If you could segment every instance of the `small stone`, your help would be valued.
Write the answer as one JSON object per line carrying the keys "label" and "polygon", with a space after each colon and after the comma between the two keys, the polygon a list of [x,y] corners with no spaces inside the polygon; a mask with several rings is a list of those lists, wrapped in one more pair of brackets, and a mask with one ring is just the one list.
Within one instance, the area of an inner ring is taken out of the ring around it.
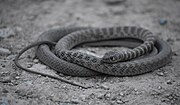
{"label": "small stone", "polygon": [[76,99],[72,99],[71,102],[73,104],[80,104],[82,102],[80,100]]}
{"label": "small stone", "polygon": [[16,76],[15,79],[20,79],[20,77],[18,76]]}
{"label": "small stone", "polygon": [[120,96],[124,96],[124,93],[122,92],[119,93]]}
{"label": "small stone", "polygon": [[80,100],[84,101],[86,99],[86,95],[80,95],[79,98],[80,96]]}
{"label": "small stone", "polygon": [[164,76],[164,73],[162,72],[157,72],[157,75],[162,76]]}
{"label": "small stone", "polygon": [[19,32],[23,31],[22,30],[22,28],[18,26],[17,25],[16,30]]}
{"label": "small stone", "polygon": [[60,101],[60,98],[56,96],[53,96],[52,99],[55,103],[56,102]]}
{"label": "small stone", "polygon": [[167,24],[167,20],[165,19],[160,19],[159,22],[160,25],[166,25]]}
{"label": "small stone", "polygon": [[4,83],[8,83],[11,82],[11,77],[9,76],[5,77],[0,81],[0,82]]}
{"label": "small stone", "polygon": [[1,56],[6,55],[12,54],[10,53],[12,52],[8,49],[2,48],[0,46],[0,55],[3,55]]}
{"label": "small stone", "polygon": [[8,90],[4,88],[3,88],[2,92],[4,93],[8,93]]}
{"label": "small stone", "polygon": [[163,88],[160,86],[158,86],[159,91],[161,89]]}
{"label": "small stone", "polygon": [[33,83],[33,81],[26,81],[25,84],[30,85],[34,84]]}
{"label": "small stone", "polygon": [[116,100],[117,104],[121,104],[125,103],[121,100],[117,100],[117,102]]}
{"label": "small stone", "polygon": [[44,84],[46,82],[42,81],[41,84]]}
{"label": "small stone", "polygon": [[175,56],[179,56],[180,54],[180,53],[176,51],[177,52],[173,52],[174,57]]}
{"label": "small stone", "polygon": [[39,63],[39,60],[38,59],[34,59],[33,62],[35,63]]}
{"label": "small stone", "polygon": [[123,3],[127,0],[105,0],[105,3],[108,5],[118,5]]}
{"label": "small stone", "polygon": [[138,95],[142,93],[138,91],[137,91],[136,90],[135,95]]}
{"label": "small stone", "polygon": [[14,60],[16,56],[17,55],[9,55],[9,57],[8,55],[6,59],[9,60]]}
{"label": "small stone", "polygon": [[110,98],[111,97],[111,93],[107,93],[103,96],[106,98]]}
{"label": "small stone", "polygon": [[43,75],[38,75],[36,76],[41,77]]}
{"label": "small stone", "polygon": [[172,81],[171,80],[167,80],[167,82],[166,83],[170,85],[172,84]]}
{"label": "small stone", "polygon": [[135,87],[134,91],[137,92],[138,91]]}
{"label": "small stone", "polygon": [[165,102],[169,100],[167,99],[161,99],[161,102]]}
{"label": "small stone", "polygon": [[7,66],[3,64],[1,66],[4,68]]}
{"label": "small stone", "polygon": [[103,84],[101,86],[102,89],[109,90],[110,89],[107,85]]}
{"label": "small stone", "polygon": [[0,28],[0,38],[6,38],[12,36],[16,35],[15,34],[14,30],[10,28],[6,27],[2,28]]}
{"label": "small stone", "polygon": [[104,93],[98,93],[97,96],[98,99],[103,99],[105,95]]}

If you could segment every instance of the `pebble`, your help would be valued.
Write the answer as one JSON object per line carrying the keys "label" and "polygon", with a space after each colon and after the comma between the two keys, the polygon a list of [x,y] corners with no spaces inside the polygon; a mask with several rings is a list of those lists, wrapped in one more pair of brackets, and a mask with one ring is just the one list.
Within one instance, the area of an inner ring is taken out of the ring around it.
{"label": "pebble", "polygon": [[10,28],[6,27],[2,28],[0,28],[0,38],[6,38],[12,36],[16,35],[15,34],[14,30]]}
{"label": "pebble", "polygon": [[125,103],[121,100],[117,100],[117,102],[116,100],[117,104],[121,104]]}
{"label": "pebble", "polygon": [[160,25],[166,25],[167,24],[167,20],[165,19],[160,19],[159,22]]}
{"label": "pebble", "polygon": [[138,91],[137,92],[136,90],[135,95],[140,95],[142,93]]}
{"label": "pebble", "polygon": [[158,86],[159,91],[161,89],[163,88],[160,86]]}
{"label": "pebble", "polygon": [[134,91],[137,92],[138,91],[135,87]]}
{"label": "pebble", "polygon": [[7,89],[3,88],[2,92],[4,93],[8,93],[9,91]]}
{"label": "pebble", "polygon": [[56,102],[60,101],[60,98],[56,96],[53,96],[52,99],[55,103]]}
{"label": "pebble", "polygon": [[172,84],[172,80],[167,80],[167,82],[166,83],[170,85]]}
{"label": "pebble", "polygon": [[174,57],[175,56],[179,56],[180,54],[177,50],[176,52],[173,52]]}
{"label": "pebble", "polygon": [[9,76],[5,77],[4,76],[3,80],[0,81],[3,83],[7,83],[11,82],[11,77]]}
{"label": "pebble", "polygon": [[21,27],[17,26],[16,29],[19,33],[20,32],[23,30]]}
{"label": "pebble", "polygon": [[72,99],[71,102],[73,104],[80,104],[82,102],[78,99]]}
{"label": "pebble", "polygon": [[0,47],[0,55],[3,55],[1,56],[6,55],[12,54],[10,53],[12,52],[8,49],[7,49]]}
{"label": "pebble", "polygon": [[105,95],[104,93],[98,93],[97,96],[98,99],[103,99]]}
{"label": "pebble", "polygon": [[18,76],[16,76],[15,79],[20,79],[20,77]]}
{"label": "pebble", "polygon": [[26,81],[25,84],[30,85],[34,84],[33,83],[33,81],[29,80],[31,81]]}
{"label": "pebble", "polygon": [[124,93],[122,92],[119,93],[120,96],[124,96]]}
{"label": "pebble", "polygon": [[102,89],[109,90],[110,89],[107,85],[103,84],[101,86]]}
{"label": "pebble", "polygon": [[157,72],[157,75],[162,76],[164,76],[164,73],[162,72]]}
{"label": "pebble", "polygon": [[110,98],[111,96],[111,94],[109,93],[107,93],[103,96],[106,98]]}
{"label": "pebble", "polygon": [[35,63],[39,63],[39,60],[38,59],[34,59],[33,62]]}
{"label": "pebble", "polygon": [[16,56],[17,55],[10,55],[5,58],[8,60],[14,60]]}
{"label": "pebble", "polygon": [[108,5],[118,5],[126,1],[127,0],[105,0],[105,3]]}

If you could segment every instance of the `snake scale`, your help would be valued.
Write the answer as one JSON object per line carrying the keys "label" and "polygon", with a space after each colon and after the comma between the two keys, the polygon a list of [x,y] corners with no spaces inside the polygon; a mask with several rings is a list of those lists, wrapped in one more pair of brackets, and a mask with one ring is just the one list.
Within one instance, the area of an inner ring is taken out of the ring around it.
{"label": "snake scale", "polygon": [[[149,31],[143,28],[131,26],[126,26],[122,27],[117,27],[98,28],[86,27],[77,27],[67,28],[69,27],[64,28],[52,29],[45,32],[40,35],[37,41],[40,44],[36,43],[35,45],[40,45],[36,49],[36,55],[38,59],[51,68],[59,72],[67,75],[76,76],[90,76],[104,74],[119,76],[131,76],[146,73],[152,71],[161,67],[170,62],[171,58],[171,54],[172,52],[170,46],[164,41],[160,39],[155,36]],[[120,46],[127,45],[127,47],[134,47],[126,51],[112,51],[106,52],[104,56],[101,58],[77,51],[72,50],[75,46],[83,44],[87,42],[97,43],[94,45],[102,44],[97,41],[103,41],[106,43],[103,45],[109,45],[111,46],[116,45]],[[55,49],[54,53],[49,45],[55,45]],[[121,39],[121,41],[110,41],[108,40]],[[137,40],[141,40],[138,43]],[[17,61],[19,56],[18,56],[16,60]],[[26,50],[30,48],[29,46]],[[156,53],[152,53],[156,51],[157,49]]]}

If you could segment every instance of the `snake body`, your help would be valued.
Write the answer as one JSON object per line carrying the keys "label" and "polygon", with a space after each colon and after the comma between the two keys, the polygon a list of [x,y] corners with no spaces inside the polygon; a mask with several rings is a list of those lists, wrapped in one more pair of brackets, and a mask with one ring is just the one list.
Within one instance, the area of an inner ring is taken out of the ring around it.
{"label": "snake body", "polygon": [[[37,48],[36,53],[37,57],[44,63],[55,70],[64,74],[75,76],[89,76],[101,74],[106,74],[118,76],[129,76],[136,75],[149,72],[163,66],[169,62],[171,58],[171,48],[167,43],[160,39],[154,37],[152,33],[145,29],[137,27],[118,27],[112,28],[114,27],[108,28],[91,28],[78,27],[74,28],[63,28],[50,30],[46,32],[42,33],[38,39],[38,41],[43,41],[58,42],[55,48],[57,55],[54,54],[50,49],[48,45],[41,45]],[[114,59],[110,59],[113,58],[107,54],[108,56],[104,56],[105,59],[98,58],[94,56],[89,55],[71,50],[75,46],[84,42],[114,39],[116,38],[129,38],[133,39],[137,38],[144,41],[144,43],[138,46],[133,49],[126,52],[116,53],[112,56],[116,58],[114,63]],[[133,59],[152,51],[151,50],[155,47],[158,51],[158,53],[148,57],[143,57],[140,59]]]}

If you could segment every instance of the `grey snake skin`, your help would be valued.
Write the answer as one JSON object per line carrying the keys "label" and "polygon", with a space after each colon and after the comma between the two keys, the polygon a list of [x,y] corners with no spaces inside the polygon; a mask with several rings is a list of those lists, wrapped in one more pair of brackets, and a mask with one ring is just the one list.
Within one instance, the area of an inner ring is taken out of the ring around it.
{"label": "grey snake skin", "polygon": [[[130,27],[120,27],[98,28],[88,28],[84,27],[68,28],[63,28],[50,30],[42,33],[38,39],[38,41],[43,41],[58,42],[55,47],[55,54],[53,53],[48,45],[41,45],[37,47],[36,53],[37,57],[44,63],[55,70],[62,73],[67,75],[78,76],[90,76],[94,75],[105,74],[119,76],[129,76],[141,74],[149,72],[159,68],[163,66],[168,63],[171,59],[171,49],[169,45],[164,41],[156,37],[149,31],[145,29],[137,27],[133,27],[129,26]],[[90,42],[104,40],[108,40],[115,39],[118,38],[124,38],[139,39],[143,41],[142,44],[130,50],[124,52],[120,52],[112,51],[106,53],[103,58],[98,58],[94,56],[72,50],[72,48],[79,44],[86,42]],[[152,51],[155,47],[158,51],[158,53],[153,55],[154,56],[143,57],[140,59],[133,59],[139,57]]]}

